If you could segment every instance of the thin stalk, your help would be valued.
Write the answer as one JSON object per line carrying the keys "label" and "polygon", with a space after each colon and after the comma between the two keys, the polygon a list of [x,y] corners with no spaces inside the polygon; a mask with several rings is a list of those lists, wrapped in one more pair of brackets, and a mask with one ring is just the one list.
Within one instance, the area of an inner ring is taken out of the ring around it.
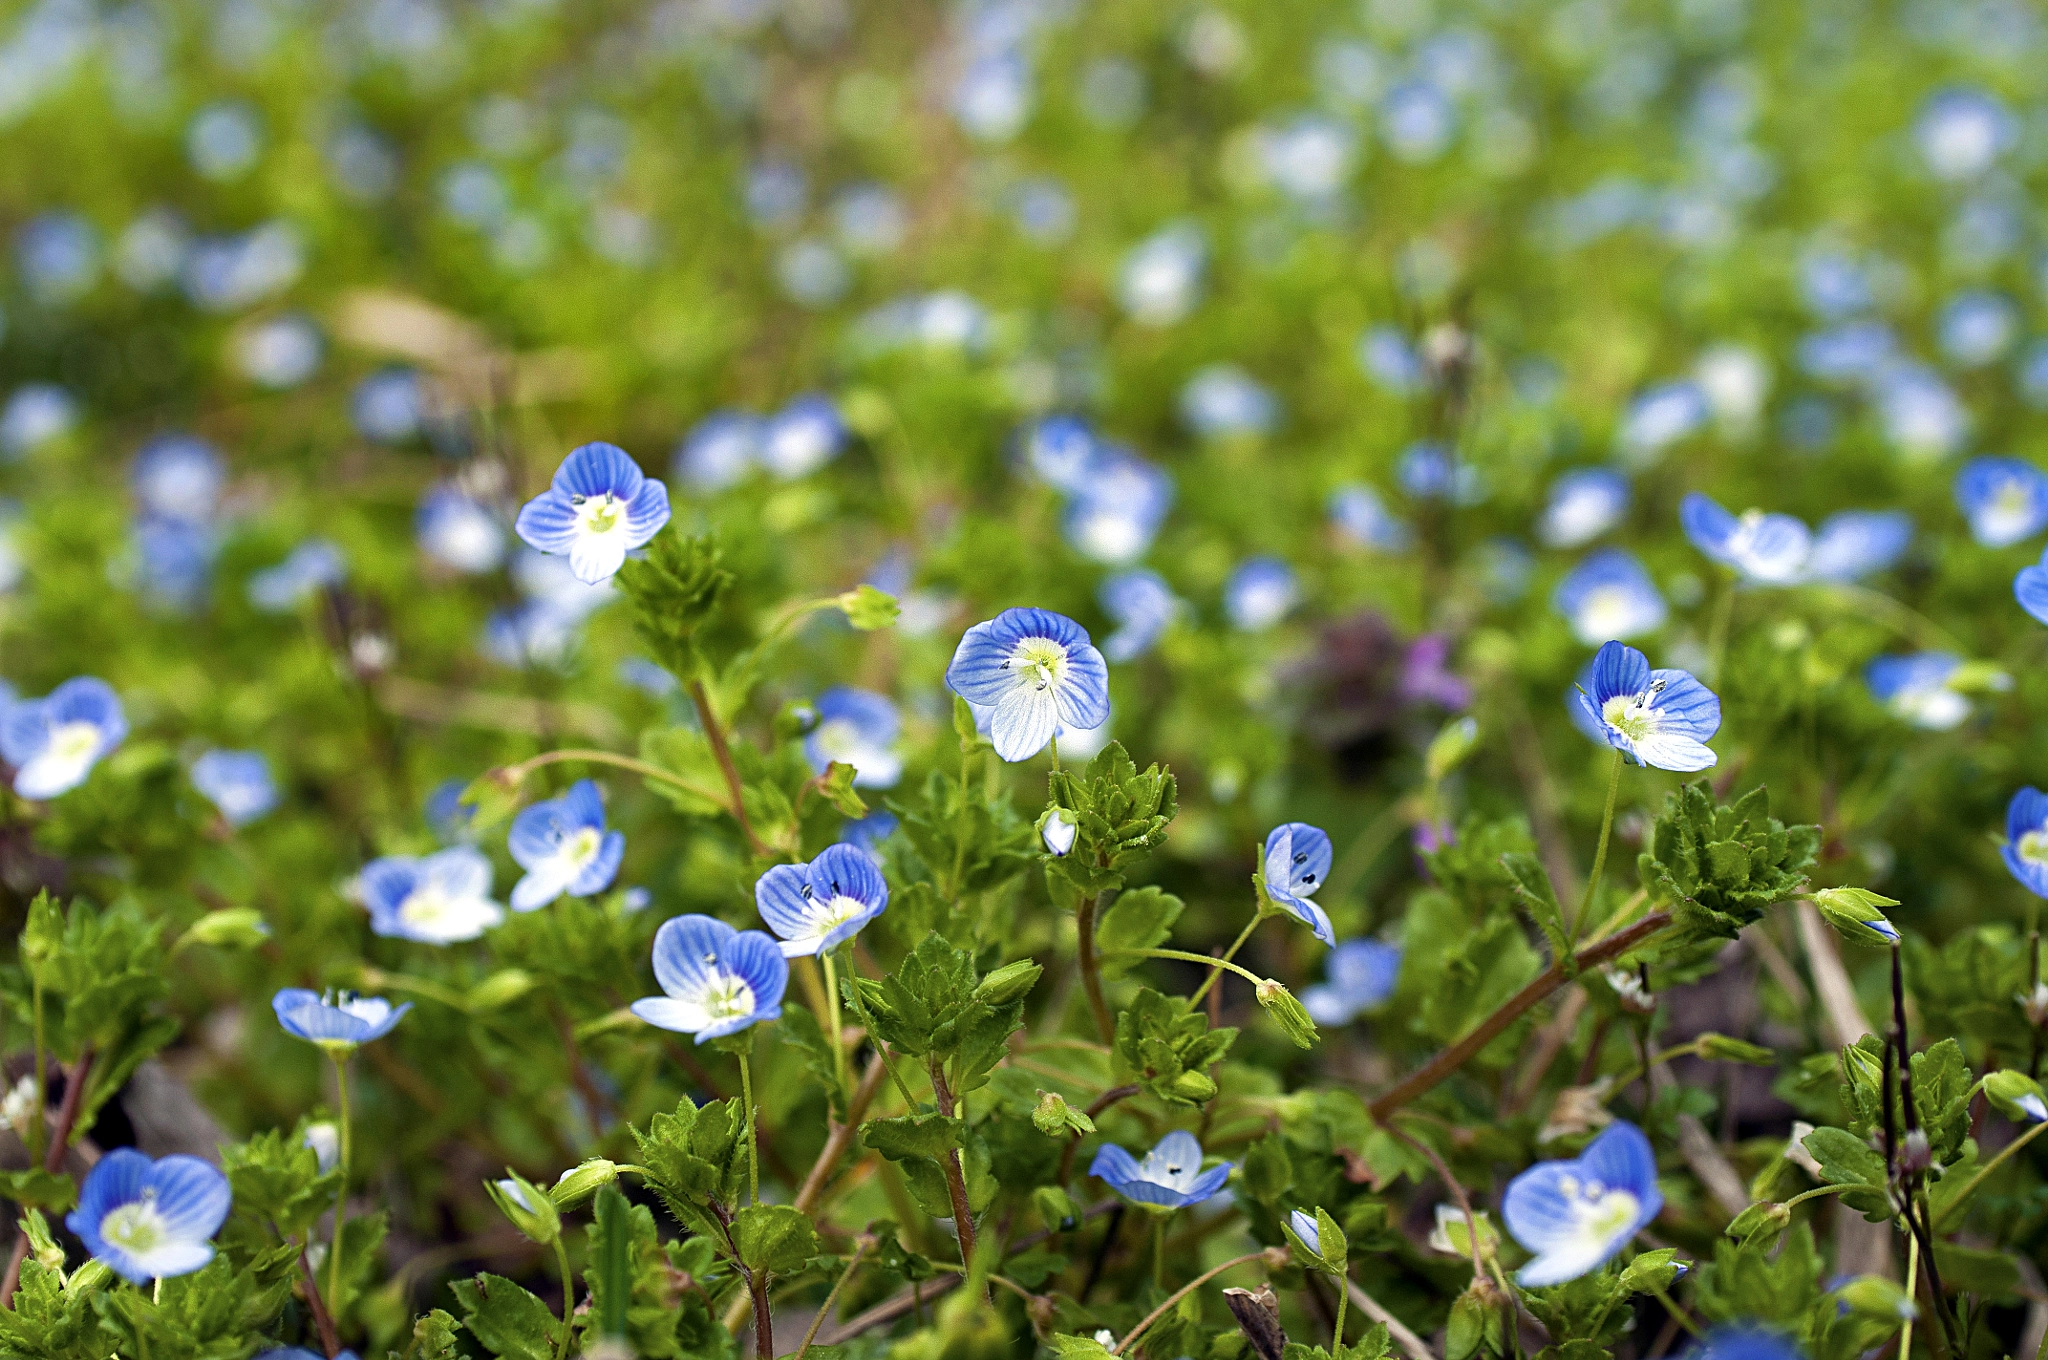
{"label": "thin stalk", "polygon": [[769,1301],[766,1271],[751,1269],[747,1273],[749,1291],[752,1299],[757,1360],[776,1360],[772,1329],[772,1312]]}
{"label": "thin stalk", "polygon": [[874,1239],[865,1235],[856,1242],[856,1249],[846,1268],[834,1283],[808,1329],[795,1355],[795,1360],[802,1360],[832,1309],[844,1287],[860,1266],[866,1254],[874,1244]]}
{"label": "thin stalk", "polygon": [[834,955],[828,951],[820,953],[827,996],[829,1024],[829,1035],[834,1056],[834,1079],[842,1095],[846,1092],[848,1075]]}
{"label": "thin stalk", "polygon": [[749,1057],[744,1051],[737,1055],[741,1077],[743,1102],[746,1110],[746,1134],[749,1162],[749,1185],[750,1203],[759,1204],[759,1152],[757,1140],[755,1104],[751,1079]]}
{"label": "thin stalk", "polygon": [[2003,1148],[1989,1161],[1983,1164],[1933,1218],[1933,1229],[1938,1233],[1944,1229],[1950,1215],[1961,1207],[1989,1175],[2026,1145],[2048,1129],[2048,1123],[2037,1123],[2029,1130]]}
{"label": "thin stalk", "polygon": [[1338,1297],[1336,1318],[1333,1328],[1333,1338],[1332,1355],[1340,1354],[1344,1345],[1345,1324],[1348,1299],[1348,1274],[1340,1274],[1338,1278],[1339,1287],[1337,1291]]}
{"label": "thin stalk", "polygon": [[1820,1186],[1801,1193],[1784,1202],[1783,1207],[1789,1210],[1803,1202],[1823,1196],[1861,1188],[1858,1184],[1846,1183]]}
{"label": "thin stalk", "polygon": [[[1907,1277],[1905,1287],[1908,1300],[1914,1298],[1917,1290],[1918,1238],[1908,1234],[1908,1247]],[[1913,1323],[1913,1316],[1909,1313],[1905,1319],[1902,1329],[1898,1360],[1910,1360]]]}
{"label": "thin stalk", "polygon": [[[975,1262],[976,1236],[974,1220],[966,1189],[960,1149],[948,1149],[941,1163],[953,1212],[963,1269],[971,1278]],[[934,1057],[930,1063],[929,1072],[939,1113],[950,1119],[956,1115],[955,1101],[939,1061]],[[983,1284],[984,1301],[990,1299],[985,1280]]]}
{"label": "thin stalk", "polygon": [[858,967],[852,956],[852,946],[849,942],[847,949],[851,985],[848,990],[856,1014],[879,1061],[904,1100],[907,1113],[916,1114],[921,1106],[896,1070],[889,1054],[887,1045],[877,1033],[866,1007],[861,991]]}
{"label": "thin stalk", "polygon": [[1612,764],[1601,831],[1593,865],[1578,909],[1567,926],[1568,937],[1575,947],[1587,914],[1591,908],[1601,880],[1608,851],[1620,779],[1625,758],[1621,750],[1616,750]]}
{"label": "thin stalk", "polygon": [[1153,1281],[1156,1289],[1163,1290],[1165,1277],[1165,1233],[1166,1215],[1154,1215],[1154,1244]]}
{"label": "thin stalk", "polygon": [[711,706],[708,695],[702,682],[696,680],[688,688],[707,739],[730,794],[729,807],[749,845],[758,857],[767,858],[772,854],[753,829],[744,807],[742,783],[733,760],[726,734]]}
{"label": "thin stalk", "polygon": [[564,1293],[562,1312],[562,1333],[557,1351],[557,1360],[566,1360],[569,1350],[573,1325],[574,1279],[565,1247],[558,1232],[553,1243],[554,1251],[563,1283]]}
{"label": "thin stalk", "polygon": [[340,1287],[344,1229],[352,1147],[350,1105],[346,1054],[334,1050],[330,1054],[337,1075],[339,1143],[338,1163],[339,1177],[329,1264],[328,1309],[338,1328],[342,1314]]}
{"label": "thin stalk", "polygon": [[1170,1296],[1142,1320],[1109,1351],[1112,1356],[1120,1356],[1155,1322],[1175,1306],[1185,1296],[1224,1272],[1241,1265],[1264,1259],[1267,1254],[1266,1249],[1238,1256],[1215,1267],[1197,1277]]}
{"label": "thin stalk", "polygon": [[1082,897],[1077,909],[1077,962],[1085,994],[1100,1037],[1105,1044],[1114,1043],[1115,1025],[1104,997],[1095,948],[1096,917],[1102,893]]}
{"label": "thin stalk", "polygon": [[303,1248],[299,1255],[299,1266],[304,1279],[306,1301],[312,1314],[321,1343],[330,1360],[339,1355],[341,1347],[334,1323],[326,1308],[320,1293],[315,1272],[309,1266]]}
{"label": "thin stalk", "polygon": [[1736,581],[1723,574],[1722,587],[1711,624],[1708,642],[1708,658],[1704,680],[1709,686],[1717,684],[1730,626],[1736,590]]}
{"label": "thin stalk", "polygon": [[39,966],[33,972],[34,1088],[34,1103],[29,1145],[32,1165],[41,1165],[45,1152],[47,1105],[47,1052],[44,989]]}
{"label": "thin stalk", "polygon": [[1189,1000],[1188,1009],[1193,1011],[1209,990],[1218,980],[1224,967],[1228,966],[1265,916],[1257,913],[1244,928],[1210,971],[1208,976]]}
{"label": "thin stalk", "polygon": [[1671,1298],[1665,1289],[1652,1289],[1653,1295],[1658,1298],[1671,1318],[1695,1339],[1703,1339],[1704,1333],[1698,1324],[1681,1305]]}
{"label": "thin stalk", "polygon": [[1265,980],[1241,966],[1213,956],[1199,954],[1188,951],[1158,948],[1129,948],[1109,951],[1114,954],[1175,960],[1207,965],[1236,973],[1257,986]]}
{"label": "thin stalk", "polygon": [[657,782],[665,783],[732,810],[725,796],[653,764],[626,756],[594,748],[574,748],[545,752],[506,768],[505,774],[515,782],[522,782],[525,775],[533,770],[552,763],[571,762],[603,764],[620,768]]}

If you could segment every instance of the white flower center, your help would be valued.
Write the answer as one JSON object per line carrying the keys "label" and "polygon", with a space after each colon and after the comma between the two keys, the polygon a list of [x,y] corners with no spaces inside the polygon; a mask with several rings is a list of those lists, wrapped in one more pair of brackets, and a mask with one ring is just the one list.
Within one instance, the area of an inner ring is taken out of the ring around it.
{"label": "white flower center", "polygon": [[2020,837],[2017,847],[2017,853],[2021,859],[2034,863],[2048,863],[2048,826],[2027,831]]}
{"label": "white flower center", "polygon": [[623,526],[626,506],[624,501],[610,493],[601,493],[594,496],[579,498],[574,501],[579,532],[590,535],[605,535]]}
{"label": "white flower center", "polygon": [[1581,1226],[1588,1235],[1600,1240],[1609,1240],[1626,1231],[1634,1222],[1640,1211],[1640,1201],[1636,1195],[1624,1189],[1608,1187],[1598,1180],[1579,1181],[1573,1177],[1563,1177],[1559,1182],[1560,1192],[1578,1201],[1576,1208]]}
{"label": "white flower center", "polygon": [[1055,687],[1061,682],[1068,660],[1066,648],[1050,639],[1033,637],[1021,640],[1003,665],[1015,675],[1020,685],[1027,684],[1039,690]]}
{"label": "white flower center", "polygon": [[1584,633],[1614,636],[1632,630],[1637,621],[1634,593],[1621,586],[1602,586],[1590,591],[1584,598],[1580,614],[1580,628]]}
{"label": "white flower center", "polygon": [[715,1021],[745,1017],[753,1014],[756,1008],[754,992],[745,979],[735,973],[714,972],[696,1002],[710,1020]]}
{"label": "white flower center", "polygon": [[162,1245],[167,1235],[167,1226],[155,1203],[154,1191],[145,1191],[143,1199],[118,1206],[103,1217],[100,1224],[100,1235],[113,1245],[135,1255],[146,1255]]}
{"label": "white flower center", "polygon": [[858,727],[848,719],[834,718],[821,724],[815,734],[818,747],[829,759],[851,764],[858,764],[853,758],[868,748]]}
{"label": "white flower center", "polygon": [[586,827],[580,829],[565,841],[561,853],[566,860],[579,868],[588,864],[597,856],[603,841],[603,834],[598,828]]}
{"label": "white flower center", "polygon": [[68,765],[81,764],[91,759],[97,750],[101,739],[100,729],[90,722],[73,721],[57,725],[51,732],[47,749],[48,759]]}
{"label": "white flower center", "polygon": [[1632,742],[1639,742],[1650,736],[1660,725],[1660,715],[1649,706],[1653,692],[1633,695],[1618,695],[1608,700],[1602,707],[1602,717],[1606,724]]}
{"label": "white flower center", "polygon": [[429,931],[437,931],[460,925],[465,921],[468,903],[449,894],[439,887],[429,884],[417,889],[405,899],[397,914],[410,926]]}

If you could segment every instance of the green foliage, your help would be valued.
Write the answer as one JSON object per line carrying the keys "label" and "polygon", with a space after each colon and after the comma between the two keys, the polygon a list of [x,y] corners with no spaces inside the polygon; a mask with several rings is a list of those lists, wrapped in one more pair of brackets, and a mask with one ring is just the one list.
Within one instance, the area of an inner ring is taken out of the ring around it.
{"label": "green foliage", "polygon": [[552,1360],[560,1340],[561,1321],[542,1300],[513,1281],[496,1275],[481,1272],[471,1280],[454,1282],[451,1287],[462,1314],[463,1326],[488,1353],[506,1360]]}
{"label": "green foliage", "polygon": [[738,1100],[711,1101],[700,1107],[684,1097],[673,1114],[655,1114],[646,1132],[634,1129],[638,1162],[649,1171],[648,1181],[674,1216],[697,1231],[718,1240],[725,1229],[717,1211],[741,1201],[746,1175],[745,1115]]}
{"label": "green foliage", "polygon": [[734,574],[724,567],[724,555],[714,538],[689,537],[673,526],[649,542],[645,556],[628,562],[614,577],[618,589],[633,605],[635,631],[657,661],[687,685],[703,680],[707,659],[702,649],[702,634],[735,582]]}
{"label": "green foliage", "polygon": [[1177,783],[1172,773],[1155,763],[1139,771],[1121,743],[1111,741],[1090,763],[1084,773],[1061,768],[1050,776],[1052,803],[1065,810],[1078,829],[1071,853],[1048,860],[1047,875],[1064,881],[1076,895],[1092,895],[1122,887],[1126,869],[1150,856],[1165,841],[1167,829],[1177,813]]}
{"label": "green foliage", "polygon": [[1638,864],[1640,879],[1653,896],[1672,905],[1681,926],[1680,937],[1736,938],[1743,927],[1759,920],[1766,908],[1797,893],[1806,883],[1804,871],[1812,865],[1820,847],[1820,828],[1809,825],[1787,826],[1771,816],[1769,792],[1760,785],[1731,805],[1717,805],[1708,782],[1700,779],[1669,794]]}
{"label": "green foliage", "polygon": [[1200,1105],[1214,1096],[1217,1088],[1207,1069],[1223,1060],[1238,1035],[1236,1028],[1211,1028],[1207,1016],[1149,988],[1142,988],[1117,1015],[1114,1054],[1117,1080],[1137,1084],[1159,1099],[1177,1105]]}

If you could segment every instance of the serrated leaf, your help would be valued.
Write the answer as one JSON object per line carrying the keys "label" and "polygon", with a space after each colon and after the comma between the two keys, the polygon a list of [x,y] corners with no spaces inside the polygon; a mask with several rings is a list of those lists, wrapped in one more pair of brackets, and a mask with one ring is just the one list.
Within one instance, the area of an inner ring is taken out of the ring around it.
{"label": "serrated leaf", "polygon": [[867,815],[868,807],[853,786],[857,772],[855,766],[834,760],[829,763],[824,774],[818,777],[816,784],[818,791],[843,815],[851,819],[858,819]]}
{"label": "serrated leaf", "polygon": [[816,1229],[808,1216],[789,1205],[752,1204],[741,1209],[734,1219],[732,1235],[741,1262],[751,1270],[782,1274],[798,1271],[819,1251]]}
{"label": "serrated leaf", "polygon": [[1105,980],[1120,977],[1144,961],[1141,957],[1119,952],[1157,948],[1169,939],[1174,925],[1185,907],[1181,899],[1155,886],[1147,886],[1118,894],[1107,911],[1100,916],[1097,928],[1097,948],[1101,956],[1100,973]]}
{"label": "serrated leaf", "polygon": [[559,1337],[560,1321],[542,1300],[512,1280],[482,1272],[471,1280],[454,1282],[449,1286],[464,1314],[463,1324],[484,1348],[502,1360],[553,1360]]}

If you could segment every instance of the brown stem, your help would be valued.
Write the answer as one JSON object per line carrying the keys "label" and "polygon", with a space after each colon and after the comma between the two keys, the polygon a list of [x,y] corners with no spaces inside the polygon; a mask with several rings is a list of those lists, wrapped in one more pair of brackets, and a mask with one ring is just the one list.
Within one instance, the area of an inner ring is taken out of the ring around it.
{"label": "brown stem", "polygon": [[[1135,1085],[1124,1085],[1111,1088],[1086,1107],[1085,1113],[1091,1120],[1115,1103],[1138,1093],[1141,1088]],[[1070,1180],[1074,1157],[1083,1136],[1077,1132],[1062,1152],[1056,1184],[1064,1187]]]}
{"label": "brown stem", "polygon": [[1472,1058],[1523,1015],[1571,980],[1572,976],[1613,960],[1672,924],[1673,917],[1669,911],[1655,911],[1616,934],[1589,945],[1574,955],[1575,971],[1568,974],[1563,960],[1556,961],[1460,1040],[1440,1052],[1435,1058],[1376,1100],[1368,1108],[1373,1119],[1382,1124],[1394,1112],[1434,1087]]}
{"label": "brown stem", "polygon": [[1104,1044],[1114,1044],[1115,1026],[1104,997],[1095,951],[1096,916],[1101,894],[1081,898],[1076,919],[1078,935],[1077,960],[1083,986],[1099,1034]]}
{"label": "brown stem", "polygon": [[754,853],[761,858],[771,857],[771,853],[752,828],[744,807],[742,786],[724,730],[713,711],[703,683],[697,680],[688,687],[699,719],[728,788],[733,815]]}
{"label": "brown stem", "polygon": [[[966,1190],[960,1148],[948,1149],[942,1165],[957,1232],[963,1272],[972,1274],[976,1244],[974,1221]],[[939,1114],[950,1119],[954,1116],[955,1100],[946,1081],[941,1064],[934,1058],[930,1063],[929,1069]]]}
{"label": "brown stem", "polygon": [[[62,1166],[81,1107],[95,1057],[92,1049],[87,1047],[66,1075],[65,1092],[57,1114],[57,1127],[45,1151],[43,1170],[54,1173]],[[18,1231],[5,1275],[0,1277],[0,1309],[9,1308],[17,1289],[28,1249],[27,1235]]]}
{"label": "brown stem", "polygon": [[775,1355],[766,1271],[748,1270],[747,1279],[752,1301],[757,1360],[775,1360]]}
{"label": "brown stem", "polygon": [[330,1360],[340,1353],[341,1345],[336,1327],[315,1280],[314,1273],[302,1249],[299,1262],[304,1279],[304,1296],[311,1312],[324,1349]]}

